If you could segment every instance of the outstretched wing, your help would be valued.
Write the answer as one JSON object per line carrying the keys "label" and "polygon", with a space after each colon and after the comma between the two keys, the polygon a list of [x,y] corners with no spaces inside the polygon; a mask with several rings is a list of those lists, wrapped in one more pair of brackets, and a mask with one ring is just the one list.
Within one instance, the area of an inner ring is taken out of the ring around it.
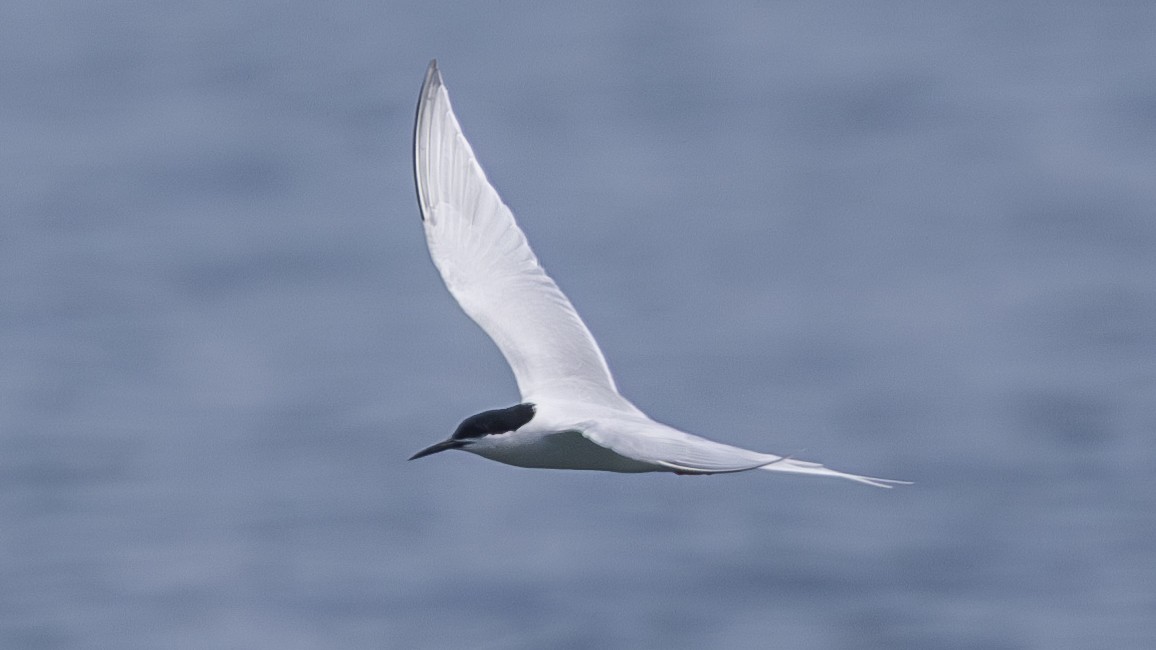
{"label": "outstretched wing", "polygon": [[568,299],[541,267],[507,206],[489,183],[457,121],[435,60],[430,63],[419,99],[414,138],[415,181],[430,254],[445,283],[461,307],[495,342],[514,373],[524,402],[548,398],[575,400],[635,412],[635,407],[619,395],[600,349]]}
{"label": "outstretched wing", "polygon": [[878,487],[890,487],[908,482],[863,476],[833,470],[817,463],[753,451],[709,440],[653,421],[637,419],[632,421],[611,419],[589,422],[582,427],[582,434],[591,441],[631,460],[658,466],[680,474],[708,474],[740,472],[754,469],[843,478]]}

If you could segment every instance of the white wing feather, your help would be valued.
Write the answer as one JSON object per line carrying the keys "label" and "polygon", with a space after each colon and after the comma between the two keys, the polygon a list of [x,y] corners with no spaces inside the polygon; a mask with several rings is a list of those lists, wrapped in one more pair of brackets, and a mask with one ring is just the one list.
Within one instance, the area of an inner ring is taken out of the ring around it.
{"label": "white wing feather", "polygon": [[543,270],[509,209],[488,181],[458,123],[435,60],[429,66],[417,109],[414,149],[415,177],[428,246],[434,263],[458,304],[494,341],[512,369],[524,401],[534,401],[544,397],[597,404],[626,412],[639,411],[619,394],[598,345],[565,295]]}
{"label": "white wing feather", "polygon": [[647,419],[643,420],[602,420],[586,423],[581,430],[584,436],[595,443],[633,460],[663,467],[676,472],[688,474],[707,474],[740,472],[754,469],[843,478],[879,487],[890,487],[908,482],[857,475],[830,469],[818,463],[753,451],[713,441]]}

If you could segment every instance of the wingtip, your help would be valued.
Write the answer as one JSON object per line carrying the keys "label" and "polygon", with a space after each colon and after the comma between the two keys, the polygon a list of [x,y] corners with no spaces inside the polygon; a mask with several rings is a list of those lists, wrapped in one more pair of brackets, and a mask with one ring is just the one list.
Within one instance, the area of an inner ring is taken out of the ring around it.
{"label": "wingtip", "polygon": [[442,84],[442,80],[438,63],[436,58],[430,60],[430,62],[427,68],[425,81],[423,85],[423,89],[427,90],[431,88],[441,86]]}
{"label": "wingtip", "polygon": [[418,168],[419,164],[420,132],[424,114],[436,94],[443,85],[436,57],[429,62],[419,96],[414,124],[413,157],[415,185],[418,197],[419,211],[422,220],[426,221],[426,217],[423,198],[422,178]]}

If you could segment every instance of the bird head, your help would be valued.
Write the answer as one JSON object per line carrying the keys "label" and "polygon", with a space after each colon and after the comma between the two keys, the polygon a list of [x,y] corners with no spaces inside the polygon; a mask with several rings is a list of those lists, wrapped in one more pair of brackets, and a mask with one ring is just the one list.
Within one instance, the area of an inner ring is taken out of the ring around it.
{"label": "bird head", "polygon": [[419,451],[408,460],[413,460],[451,449],[462,449],[488,435],[507,433],[516,430],[532,420],[536,411],[535,405],[531,403],[523,403],[508,408],[486,411],[466,418],[457,428],[450,438]]}

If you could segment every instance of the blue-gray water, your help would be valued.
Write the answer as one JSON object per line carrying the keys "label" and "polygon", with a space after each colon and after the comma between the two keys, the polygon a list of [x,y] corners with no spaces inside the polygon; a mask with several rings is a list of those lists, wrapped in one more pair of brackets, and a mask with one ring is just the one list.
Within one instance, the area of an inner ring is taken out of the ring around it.
{"label": "blue-gray water", "polygon": [[[550,9],[539,3],[5,2],[0,9],[0,648],[1156,648],[1156,4],[1138,2],[922,3],[578,3]],[[468,136],[541,257],[598,337],[625,394],[658,419],[723,441],[820,460],[838,469],[917,481],[890,492],[845,482],[759,474],[696,478],[518,470],[459,453],[404,462],[474,412],[515,402],[515,384],[495,348],[455,306],[428,260],[408,168],[412,111],[427,60],[438,56]]]}

